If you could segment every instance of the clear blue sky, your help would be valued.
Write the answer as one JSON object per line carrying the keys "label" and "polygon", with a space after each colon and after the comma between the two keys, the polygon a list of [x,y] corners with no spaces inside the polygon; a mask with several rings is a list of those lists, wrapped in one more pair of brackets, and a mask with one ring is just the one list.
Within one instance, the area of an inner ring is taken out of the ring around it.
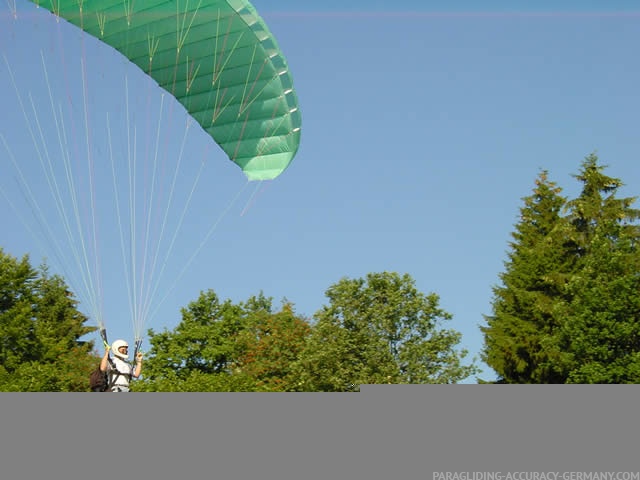
{"label": "clear blue sky", "polygon": [[[273,182],[247,185],[241,172],[193,128],[186,144],[184,158],[195,165],[206,155],[208,160],[191,213],[181,228],[158,291],[170,293],[144,327],[171,328],[180,321],[179,309],[210,287],[223,298],[241,301],[262,291],[278,303],[284,297],[295,304],[298,312],[310,317],[325,304],[324,290],[345,276],[353,278],[382,270],[411,274],[421,292],[435,292],[454,320],[443,325],[463,333],[462,345],[475,357],[483,347],[479,326],[491,311],[492,288],[498,281],[523,196],[529,195],[539,171],[546,168],[569,196],[577,193],[578,184],[572,177],[584,157],[595,150],[609,173],[627,183],[621,195],[640,195],[640,55],[640,9],[629,2],[562,1],[534,2],[471,2],[350,2],[326,1],[317,9],[312,2],[255,0],[254,4],[267,22],[289,61],[303,116],[302,143],[295,161]],[[128,147],[122,62],[87,41],[77,58],[78,39],[41,16],[25,1],[17,0],[18,20],[9,15],[11,1],[0,7],[0,51],[8,61],[0,60],[0,131],[9,147],[0,146],[0,186],[19,204],[9,156],[22,160],[38,157],[10,79],[12,74],[24,102],[32,93],[37,114],[29,116],[48,126],[50,151],[59,150],[46,85],[62,85],[53,95],[63,111],[71,151],[86,152],[82,87],[73,88],[82,77],[77,66],[79,55],[85,57],[92,158],[104,168],[110,144],[124,155]],[[159,115],[160,99],[138,76],[130,75],[128,104],[141,120],[136,139],[141,156],[154,150],[157,117],[163,118],[162,151],[172,158],[179,158],[184,121],[166,98]],[[127,302],[116,225],[99,229],[104,318],[111,337],[133,338]],[[29,234],[3,198],[1,247],[13,255],[47,256],[57,273],[50,251]],[[213,235],[182,277],[178,273],[237,192],[241,195],[217,225]],[[114,209],[103,194],[95,201],[106,217]],[[34,171],[28,171],[36,195],[45,188]],[[99,180],[109,187],[110,171],[97,167]],[[111,144],[106,143],[105,114],[110,113]],[[51,78],[44,81],[41,50]],[[493,372],[485,366],[482,378],[493,379]],[[26,215],[30,208],[17,206]]]}

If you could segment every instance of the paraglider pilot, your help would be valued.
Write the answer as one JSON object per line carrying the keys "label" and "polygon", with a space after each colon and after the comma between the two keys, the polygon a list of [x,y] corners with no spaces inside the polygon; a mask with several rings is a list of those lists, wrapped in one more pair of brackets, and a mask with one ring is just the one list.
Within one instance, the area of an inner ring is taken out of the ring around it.
{"label": "paraglider pilot", "polygon": [[[138,352],[135,359],[136,363],[135,368],[126,361],[128,357],[128,343],[120,339],[113,342],[111,346],[105,343],[105,353],[100,364],[100,370],[104,372],[108,372],[109,384],[109,390],[113,392],[128,392],[131,378],[137,378],[141,375],[142,361],[142,353]],[[109,356],[110,350],[113,354],[113,360]]]}

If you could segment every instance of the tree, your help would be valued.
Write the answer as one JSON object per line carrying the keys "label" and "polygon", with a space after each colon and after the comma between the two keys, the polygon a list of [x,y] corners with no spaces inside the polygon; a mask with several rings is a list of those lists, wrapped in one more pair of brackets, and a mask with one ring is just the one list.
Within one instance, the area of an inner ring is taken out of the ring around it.
{"label": "tree", "polygon": [[557,349],[555,343],[549,341],[557,331],[559,323],[556,314],[556,303],[563,299],[565,294],[564,284],[573,267],[572,258],[567,251],[565,234],[566,230],[562,213],[566,200],[557,184],[549,179],[547,171],[542,171],[536,180],[532,195],[523,198],[524,205],[520,210],[520,220],[513,233],[504,272],[500,274],[501,285],[493,287],[494,297],[492,303],[493,315],[484,317],[488,325],[481,327],[485,343],[481,358],[495,370],[501,383],[562,383],[564,379],[557,370]]}
{"label": "tree", "polygon": [[92,342],[82,342],[80,338],[96,329],[85,325],[87,318],[76,309],[77,303],[61,277],[49,275],[45,264],[37,270],[30,265],[28,255],[19,260],[5,253],[0,248],[0,391],[88,391],[88,375],[98,360],[91,352],[93,348]]}
{"label": "tree", "polygon": [[582,184],[582,191],[576,199],[568,201],[561,198],[555,184],[546,181],[546,175],[538,181],[534,195],[525,199],[521,220],[517,228],[501,286],[494,288],[493,315],[486,317],[488,325],[482,328],[485,338],[484,360],[498,372],[500,383],[606,383],[637,382],[640,378],[639,344],[640,332],[639,230],[637,223],[640,212],[632,207],[635,198],[617,198],[616,193],[623,183],[618,179],[604,175],[605,166],[599,165],[597,155],[586,156],[576,177]]}
{"label": "tree", "polygon": [[586,258],[582,272],[574,277],[568,287],[575,294],[565,310],[567,321],[561,333],[561,340],[568,352],[566,361],[567,383],[640,383],[640,274],[640,265],[638,252],[631,242],[618,239],[614,247],[608,238],[596,236],[590,243],[590,255]]}
{"label": "tree", "polygon": [[257,312],[245,332],[241,335],[240,340],[243,344],[243,351],[236,364],[236,369],[256,380],[258,386],[263,387],[271,391],[291,391],[297,388],[297,376],[292,367],[304,348],[305,342],[311,330],[309,323],[295,314],[292,303],[285,303],[280,312],[272,313],[267,311]]}
{"label": "tree", "polygon": [[467,354],[466,350],[456,351],[455,347],[462,337],[458,332],[439,328],[440,322],[449,320],[453,317],[439,307],[439,297],[434,294],[424,295],[416,289],[414,280],[407,274],[383,272],[367,274],[366,278],[354,279],[344,278],[327,290],[329,304],[316,313],[312,332],[296,366],[301,391],[343,391],[358,390],[360,384],[393,383],[455,383],[476,372],[476,366],[462,366],[461,361]]}
{"label": "tree", "polygon": [[134,390],[161,391],[286,391],[291,380],[289,365],[296,357],[309,327],[304,321],[295,316],[291,305],[287,303],[280,312],[273,312],[272,299],[261,294],[250,298],[245,302],[235,304],[229,300],[221,301],[214,291],[208,290],[182,310],[182,321],[174,330],[157,333],[150,329],[149,335],[151,347],[145,366],[144,381],[134,383]]}
{"label": "tree", "polygon": [[568,218],[572,227],[570,241],[575,256],[579,259],[580,269],[571,279],[567,286],[571,296],[563,311],[566,319],[559,341],[567,351],[565,367],[568,383],[640,383],[640,252],[640,230],[636,221],[640,218],[640,210],[633,208],[636,197],[617,198],[616,194],[623,185],[622,180],[604,175],[605,166],[599,165],[596,155],[590,155],[584,161],[576,178],[582,183],[582,190],[579,196],[568,204]]}
{"label": "tree", "polygon": [[637,221],[640,217],[640,210],[632,207],[638,197],[616,198],[616,192],[625,184],[619,179],[604,175],[605,166],[598,163],[598,158],[595,154],[591,154],[582,162],[580,172],[574,176],[582,185],[582,190],[579,196],[567,204],[568,213],[567,217],[572,227],[570,238],[574,256],[583,257],[589,255],[592,242],[597,237],[605,237],[612,241],[611,245],[615,248],[618,240],[635,239],[638,234],[638,226]]}
{"label": "tree", "polygon": [[231,373],[230,367],[238,354],[236,339],[239,332],[245,328],[245,320],[241,306],[235,305],[229,300],[222,302],[214,291],[201,292],[197,300],[190,302],[187,308],[182,308],[182,320],[173,331],[166,331],[156,333],[151,329],[149,333],[150,350],[145,365],[144,382],[136,382],[136,390],[192,390],[197,385],[196,390],[205,390],[204,379],[208,379],[207,386],[216,390],[220,387],[224,389],[229,387],[228,377]]}

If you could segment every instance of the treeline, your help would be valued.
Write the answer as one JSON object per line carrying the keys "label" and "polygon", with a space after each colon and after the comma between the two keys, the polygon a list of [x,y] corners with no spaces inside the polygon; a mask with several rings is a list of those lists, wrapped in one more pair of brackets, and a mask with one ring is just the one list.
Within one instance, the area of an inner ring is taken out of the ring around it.
{"label": "treeline", "polygon": [[[173,330],[150,331],[142,379],[132,383],[135,391],[358,391],[361,384],[386,383],[392,384],[457,383],[480,373],[475,362],[465,363],[468,352],[459,348],[462,334],[446,326],[453,316],[440,307],[438,294],[418,292],[411,275],[384,271],[356,279],[343,278],[326,290],[326,304],[309,319],[296,313],[294,304],[285,301],[278,305],[261,293],[239,303],[220,299],[213,290],[203,292],[181,311],[181,320]],[[481,357],[497,374],[499,383],[640,383],[640,268],[638,210],[631,208],[636,198],[617,198],[621,180],[606,176],[595,155],[587,156],[575,177],[583,188],[577,198],[569,200],[545,170],[536,179],[532,194],[524,198],[502,273],[494,289],[491,313],[480,328],[485,342]],[[19,260],[0,251],[0,391],[88,391],[88,375],[99,359],[93,343],[80,340],[93,331],[62,278],[49,274],[45,266],[33,269],[27,256]]]}
{"label": "treeline", "polygon": [[[476,366],[462,364],[467,352],[457,348],[462,335],[442,325],[452,317],[440,308],[436,294],[425,295],[418,291],[410,275],[384,272],[368,274],[364,279],[342,279],[326,291],[329,303],[310,320],[296,314],[293,304],[286,302],[276,308],[272,299],[260,294],[240,303],[220,299],[213,290],[203,292],[182,311],[182,319],[174,329],[148,333],[150,347],[144,363],[143,378],[132,384],[132,391],[356,391],[362,383],[455,383],[476,373]],[[88,376],[99,360],[93,342],[82,342],[81,338],[96,329],[86,325],[89,319],[76,310],[76,303],[60,277],[48,275],[45,267],[35,269],[29,265],[28,256],[19,260],[0,251],[0,391],[88,391]]]}
{"label": "treeline", "polygon": [[438,296],[420,294],[410,276],[393,273],[368,274],[365,279],[342,279],[327,291],[328,305],[316,313],[313,323],[297,315],[292,304],[286,303],[275,309],[271,298],[259,295],[239,304],[220,300],[213,291],[204,292],[182,312],[182,321],[175,329],[158,333],[151,331],[149,358],[145,365],[145,380],[135,383],[136,390],[159,391],[358,391],[361,384],[382,383],[455,383],[474,373],[475,367],[461,364],[467,352],[455,350],[461,335],[440,325],[452,317],[438,307]]}

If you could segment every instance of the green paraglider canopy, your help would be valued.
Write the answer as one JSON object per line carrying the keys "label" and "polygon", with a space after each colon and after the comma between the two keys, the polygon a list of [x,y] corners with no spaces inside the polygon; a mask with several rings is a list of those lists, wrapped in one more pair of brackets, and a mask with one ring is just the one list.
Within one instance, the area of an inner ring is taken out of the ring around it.
{"label": "green paraglider canopy", "polygon": [[251,4],[245,0],[57,0],[45,3],[47,9],[119,51],[179,101],[189,113],[243,171],[250,180],[266,180],[275,178],[285,170],[295,155],[299,146],[301,118],[296,95],[286,61],[269,29]]}

